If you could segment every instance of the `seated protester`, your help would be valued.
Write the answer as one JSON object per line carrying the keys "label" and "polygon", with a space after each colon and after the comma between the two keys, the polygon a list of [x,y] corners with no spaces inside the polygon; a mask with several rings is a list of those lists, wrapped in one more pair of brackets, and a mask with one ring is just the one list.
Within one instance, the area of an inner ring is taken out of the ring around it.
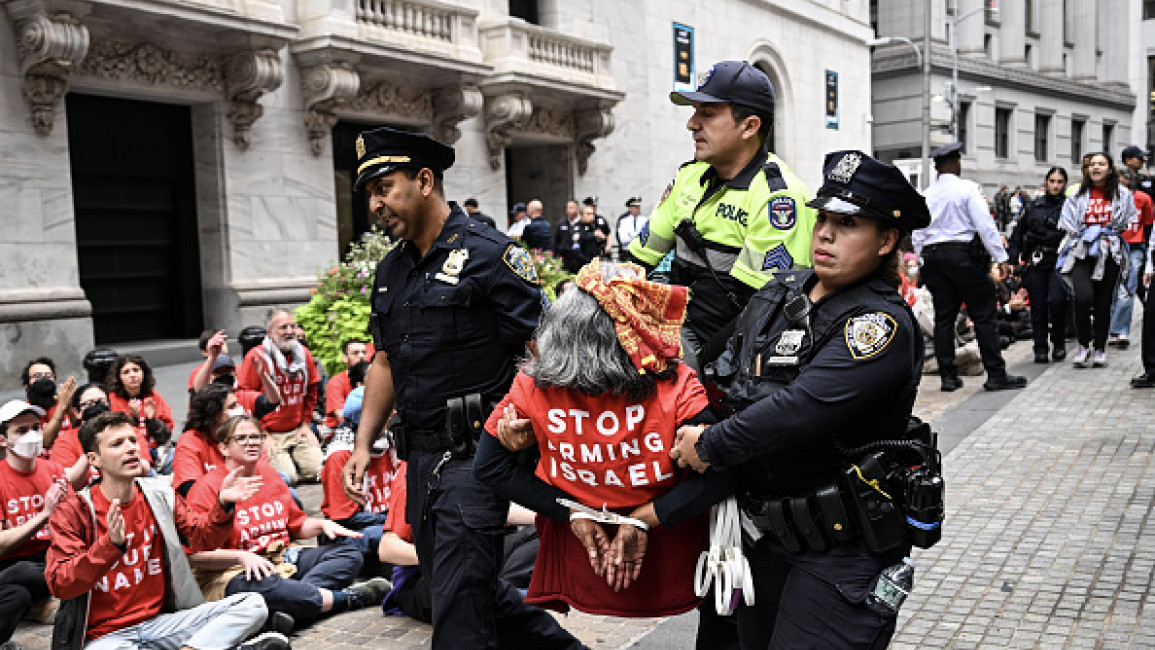
{"label": "seated protester", "polygon": [[352,540],[365,556],[367,561],[375,561],[388,509],[390,492],[395,479],[398,460],[389,446],[387,438],[383,436],[373,444],[370,463],[366,471],[361,493],[364,497],[356,501],[344,491],[342,472],[352,454],[356,427],[359,421],[364,386],[353,389],[345,403],[344,420],[327,449],[321,475],[324,496],[320,508],[327,518],[351,530],[359,532],[363,536]]}
{"label": "seated protester", "polygon": [[50,531],[46,523],[57,504],[67,495],[70,483],[77,488],[84,486],[88,470],[87,458],[83,458],[74,466],[67,469],[55,462],[41,457],[42,442],[40,419],[44,414],[44,410],[21,400],[12,400],[0,407],[0,450],[7,449],[0,464],[0,591],[8,597],[0,597],[0,647],[10,639],[16,626],[26,615],[33,604],[47,599],[50,595],[44,578],[45,554],[49,544]]}
{"label": "seated protester", "polygon": [[263,428],[269,433],[274,449],[271,462],[275,468],[289,477],[290,483],[295,485],[300,480],[315,481],[318,477],[323,456],[319,443],[311,428],[317,397],[317,387],[320,380],[312,355],[298,340],[297,326],[293,312],[284,307],[274,307],[267,312],[268,334],[260,345],[253,348],[247,353],[237,374],[238,386],[247,390],[261,390],[258,359],[269,360],[268,368],[281,392],[281,402],[277,409],[259,419]]}
{"label": "seated protester", "polygon": [[[669,456],[677,427],[687,422],[710,421],[706,393],[693,370],[677,361],[680,356],[679,330],[685,315],[688,289],[645,281],[641,267],[592,261],[576,276],[577,291],[568,291],[544,316],[536,337],[536,355],[524,363],[511,388],[486,425],[491,435],[481,435],[475,466],[476,477],[506,497],[536,511],[541,544],[526,603],[567,611],[569,605],[590,613],[623,616],[667,616],[687,611],[699,604],[692,585],[698,554],[708,546],[705,509],[734,491],[733,475],[717,471],[696,477],[678,469]],[[519,414],[531,423],[541,457],[533,474],[498,442]],[[627,514],[645,509],[650,520],[655,510],[662,527],[650,529],[639,518],[619,526],[615,532],[557,502],[559,498]],[[643,569],[644,555],[654,558]]]}
{"label": "seated protester", "polygon": [[327,384],[325,404],[326,414],[323,424],[331,430],[335,430],[342,420],[342,415],[345,401],[350,392],[360,383],[364,383],[364,372],[361,373],[361,382],[354,382],[351,373],[353,366],[368,360],[368,347],[365,341],[358,339],[349,339],[342,344],[342,362],[347,366],[345,370],[333,376]]}
{"label": "seated protester", "polygon": [[[143,449],[138,448],[135,419],[120,411],[101,414],[81,426],[80,439],[89,461],[101,471],[102,481],[68,497],[57,506],[49,520],[52,531],[45,575],[51,593],[63,601],[53,635],[53,648],[112,650],[123,648],[191,648],[197,650],[224,650],[236,647],[263,625],[269,612],[259,594],[241,594],[217,603],[205,604],[194,580],[181,541],[193,550],[218,547],[232,531],[234,505],[258,491],[260,479],[241,477],[239,470],[223,478],[216,500],[196,512],[187,506],[183,497],[171,491],[164,479],[139,479]],[[269,633],[239,647],[265,650],[288,649],[288,640],[281,634]]]}
{"label": "seated protester", "polygon": [[47,456],[60,430],[71,426],[68,416],[68,409],[77,384],[75,377],[70,377],[57,389],[54,361],[47,357],[41,357],[28,362],[22,370],[21,376],[28,402],[46,411],[41,420],[41,426],[45,456]]}
{"label": "seated protester", "polygon": [[[211,381],[214,369],[213,362],[210,358],[209,349],[210,343],[217,342],[224,348],[224,342],[228,335],[223,330],[207,329],[202,331],[198,339],[198,347],[205,360],[191,371],[188,380],[188,389],[190,398],[202,389]],[[223,350],[227,355],[227,349]]]}
{"label": "seated protester", "polygon": [[[109,411],[109,399],[102,385],[98,384],[87,384],[74,391],[70,412],[70,420],[75,426],[62,430],[53,446],[50,459],[65,467],[71,467],[86,456],[79,438],[79,427],[101,414]],[[151,459],[147,457],[141,459],[141,476],[148,475],[152,470]],[[149,443],[138,427],[138,444],[141,449],[146,449]],[[91,480],[99,479],[99,471],[90,464],[88,473]]]}
{"label": "seated protester", "polygon": [[155,389],[155,382],[151,368],[141,355],[130,354],[118,356],[106,379],[106,389],[111,410],[126,413],[138,421],[138,427],[148,440],[154,468],[158,467],[156,450],[170,441],[174,423],[171,408]]}
{"label": "seated protester", "polygon": [[259,482],[260,490],[237,503],[237,512],[231,533],[215,550],[202,550],[189,556],[205,597],[209,601],[246,592],[260,593],[271,611],[287,614],[297,621],[312,621],[326,615],[379,604],[391,586],[387,580],[378,578],[350,587],[362,566],[362,555],[352,544],[339,543],[309,548],[290,546],[291,539],[305,539],[324,534],[331,539],[359,535],[327,519],[310,518],[293,502],[287,486],[265,458],[265,435],[255,417],[233,416],[215,432],[225,463],[194,483],[189,495],[189,503],[196,509],[206,510],[215,507],[225,478],[239,473]]}
{"label": "seated protester", "polygon": [[[405,615],[425,623],[432,623],[432,599],[429,584],[420,571],[412,531],[406,520],[407,491],[405,478],[406,462],[398,461],[397,473],[389,496],[388,511],[383,534],[377,551],[380,562],[393,565],[392,581],[394,586],[381,606],[386,614]],[[537,537],[533,532],[533,512],[511,503],[507,524],[523,527],[506,534],[504,560],[499,578],[507,585],[523,589],[529,585],[529,575],[525,568],[527,564],[531,569],[538,551]],[[517,624],[513,620],[507,623],[499,619],[497,628],[499,636],[505,624]],[[551,637],[542,635],[547,647],[552,644]],[[505,647],[499,639],[498,647]]]}
{"label": "seated protester", "polygon": [[231,417],[237,415],[252,415],[258,418],[274,410],[277,402],[272,400],[265,394],[236,389],[214,381],[192,398],[184,429],[178,440],[173,456],[172,484],[177,491],[186,496],[194,481],[225,464],[225,460],[213,433]]}

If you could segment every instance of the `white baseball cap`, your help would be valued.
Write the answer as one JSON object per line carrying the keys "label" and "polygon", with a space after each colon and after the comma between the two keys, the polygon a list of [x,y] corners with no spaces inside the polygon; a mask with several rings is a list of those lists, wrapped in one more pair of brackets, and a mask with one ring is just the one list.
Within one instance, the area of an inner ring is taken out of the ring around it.
{"label": "white baseball cap", "polygon": [[31,404],[23,400],[11,400],[0,406],[0,424],[6,423],[14,419],[18,416],[26,412],[31,412],[35,414],[39,417],[43,417],[47,411],[39,407]]}

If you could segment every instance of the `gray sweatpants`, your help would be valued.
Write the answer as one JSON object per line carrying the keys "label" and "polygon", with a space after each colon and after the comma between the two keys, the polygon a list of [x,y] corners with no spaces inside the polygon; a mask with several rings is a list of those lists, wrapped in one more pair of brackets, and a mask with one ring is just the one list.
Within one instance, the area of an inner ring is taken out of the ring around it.
{"label": "gray sweatpants", "polygon": [[194,608],[173,613],[164,613],[139,624],[104,635],[86,644],[85,650],[178,650],[185,646],[198,650],[228,650],[243,642],[263,625],[268,613],[263,597],[255,593],[239,593],[216,602],[207,603]]}

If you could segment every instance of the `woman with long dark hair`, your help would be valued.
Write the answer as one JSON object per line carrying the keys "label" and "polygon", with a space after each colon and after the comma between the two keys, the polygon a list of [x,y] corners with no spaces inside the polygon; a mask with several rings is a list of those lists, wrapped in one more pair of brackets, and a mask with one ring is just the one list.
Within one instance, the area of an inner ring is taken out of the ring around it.
{"label": "woman with long dark hair", "polygon": [[1111,306],[1121,273],[1127,271],[1128,251],[1121,234],[1135,216],[1136,209],[1130,191],[1120,183],[1118,173],[1109,154],[1100,152],[1090,157],[1078,191],[1067,198],[1062,209],[1059,226],[1070,237],[1059,258],[1059,269],[1074,291],[1076,327],[1080,346],[1073,359],[1074,367],[1085,368],[1089,363],[1095,367],[1105,367],[1107,363],[1105,351],[1111,318]]}
{"label": "woman with long dark hair", "polygon": [[148,436],[151,448],[155,449],[169,441],[174,424],[171,408],[159,393],[155,391],[155,380],[150,365],[142,356],[134,354],[119,355],[106,377],[106,386],[111,410],[126,413],[138,420],[140,429]]}
{"label": "woman with long dark hair", "polygon": [[1058,225],[1064,203],[1068,176],[1065,168],[1054,166],[1045,175],[1045,194],[1026,206],[1010,237],[1008,254],[1012,265],[1023,264],[1022,279],[1029,296],[1034,345],[1034,359],[1036,363],[1046,363],[1050,360],[1061,361],[1066,357],[1065,338],[1068,291],[1056,272],[1058,252],[1065,233]]}

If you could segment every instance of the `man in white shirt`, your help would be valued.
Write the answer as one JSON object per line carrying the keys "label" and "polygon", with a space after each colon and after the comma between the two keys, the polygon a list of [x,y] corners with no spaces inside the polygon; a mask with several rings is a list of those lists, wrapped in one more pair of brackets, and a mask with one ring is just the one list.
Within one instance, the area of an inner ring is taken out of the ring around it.
{"label": "man in white shirt", "polygon": [[625,260],[625,255],[628,251],[630,243],[647,223],[647,217],[641,215],[642,198],[635,196],[626,201],[627,212],[622,214],[618,219],[617,223],[616,236],[620,258]]}
{"label": "man in white shirt", "polygon": [[939,176],[924,194],[933,219],[929,227],[913,232],[912,239],[915,251],[923,261],[922,278],[932,295],[935,309],[935,354],[939,367],[942,391],[951,392],[963,386],[955,365],[956,321],[961,305],[965,303],[974,327],[987,377],[984,388],[991,391],[1023,388],[1027,382],[1026,377],[1009,375],[1001,355],[996,317],[996,292],[990,273],[990,260],[997,262],[1004,273],[1009,272],[1008,258],[988,206],[977,183],[961,179],[961,143],[956,142],[931,151]]}

